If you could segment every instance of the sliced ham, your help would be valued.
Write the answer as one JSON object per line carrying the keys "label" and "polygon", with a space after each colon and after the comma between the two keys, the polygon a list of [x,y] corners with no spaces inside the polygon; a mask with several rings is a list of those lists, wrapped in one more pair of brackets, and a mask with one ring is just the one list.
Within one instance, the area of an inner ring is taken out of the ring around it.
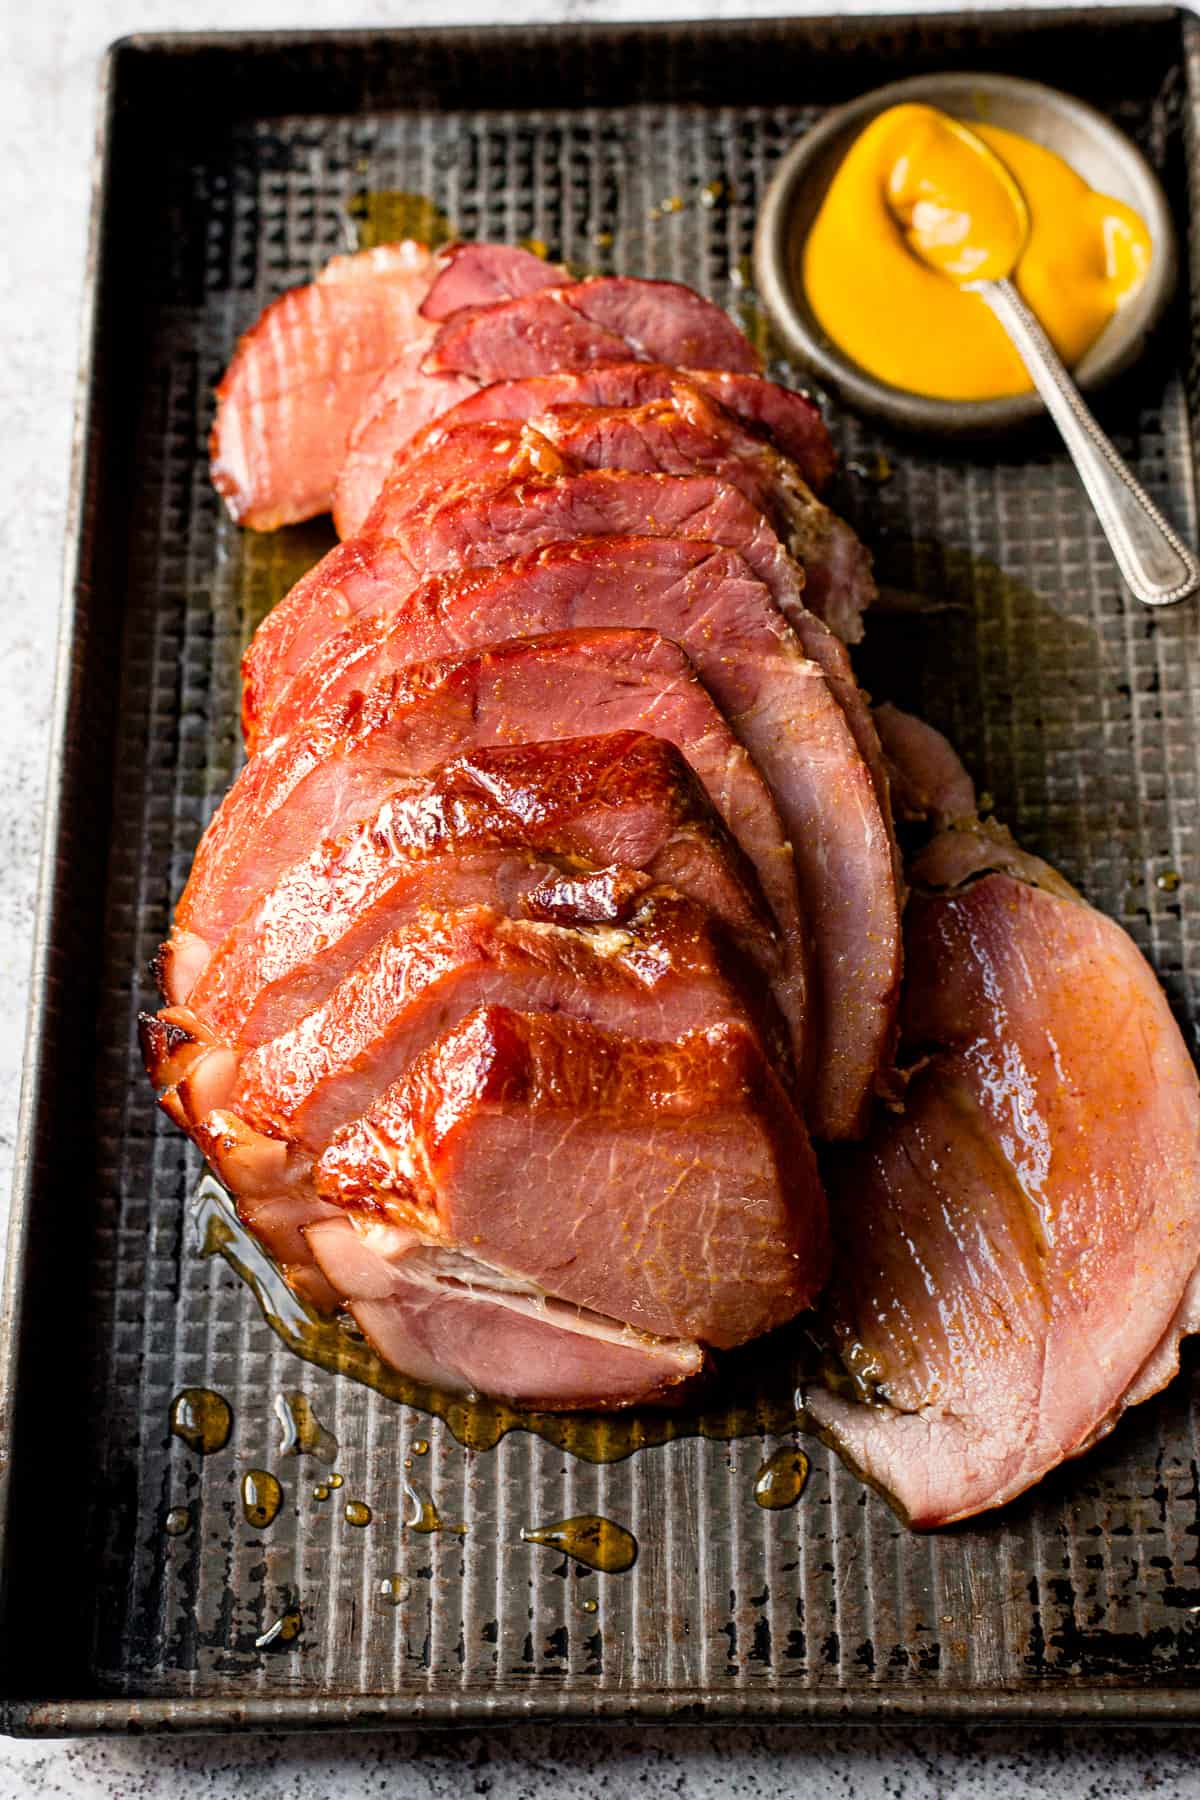
{"label": "sliced ham", "polygon": [[[558,406],[538,415],[517,432],[505,422],[438,423],[418,435],[384,480],[393,496],[413,499],[450,490],[465,480],[494,480],[510,455],[513,476],[547,477],[592,468],[672,475],[708,474],[736,488],[771,524],[805,571],[804,604],[848,642],[862,638],[862,614],[876,596],[869,555],[852,530],[820,503],[787,460],[698,390],[679,380],[673,395],[634,406]],[[343,469],[334,519],[343,538],[363,530],[381,486],[368,493],[361,460],[352,455]],[[375,514],[371,529],[380,529],[382,516]]]}
{"label": "sliced ham", "polygon": [[540,476],[530,467],[527,444],[517,452],[518,476],[505,475],[501,452],[493,478],[464,481],[442,495],[389,482],[371,514],[361,543],[373,536],[393,537],[416,567],[427,573],[491,565],[560,539],[612,535],[694,538],[738,550],[783,612],[802,605],[803,576],[759,511],[734,487],[708,476],[682,477],[603,470]]}
{"label": "sliced ham", "polygon": [[441,324],[424,363],[429,373],[465,374],[483,384],[560,370],[588,368],[598,363],[620,363],[634,360],[758,374],[762,360],[744,335],[722,310],[690,289],[675,283],[614,276],[547,288],[476,310],[468,309]]}
{"label": "sliced ham", "polygon": [[467,308],[477,308],[529,294],[545,287],[561,286],[567,271],[522,248],[507,245],[458,242],[445,247],[438,255],[436,273],[420,308],[422,318],[438,323]]}
{"label": "sliced ham", "polygon": [[[389,796],[378,810],[341,838],[325,839],[250,907],[218,947],[196,983],[171,986],[171,945],[162,960],[163,993],[175,1006],[185,1001],[215,1039],[250,1047],[296,1024],[364,956],[379,937],[426,907],[442,912],[476,901],[525,916],[588,923],[618,923],[650,882],[665,882],[709,909],[767,975],[779,974],[779,948],[754,876],[676,749],[662,740],[623,732],[604,737],[475,752]],[[160,1087],[176,1082],[194,1056],[189,1033],[168,1013],[156,1027],[154,1062]],[[566,869],[547,859],[567,859]]]}
{"label": "sliced ham", "polygon": [[[834,472],[836,459],[830,437],[818,408],[808,396],[756,376],[712,369],[682,368],[670,365],[634,362],[496,382],[467,396],[440,418],[443,425],[489,421],[528,421],[563,406],[639,407],[697,392],[719,405],[746,430],[792,460],[804,481],[819,494]],[[409,439],[400,438],[394,450],[404,448]]]}
{"label": "sliced ham", "polygon": [[699,1345],[652,1338],[613,1320],[555,1300],[510,1279],[473,1257],[430,1252],[412,1232],[344,1216],[315,1222],[307,1234],[315,1257],[373,1347],[393,1367],[444,1392],[489,1393],[526,1408],[615,1408],[660,1400],[702,1372],[705,1358]]}
{"label": "sliced ham", "polygon": [[974,816],[976,805],[974,785],[953,747],[941,733],[920,719],[888,702],[874,709],[874,718],[888,769],[894,804],[900,817],[911,820],[928,819],[937,824]]}
{"label": "sliced ham", "polygon": [[639,406],[673,397],[682,382],[720,404],[748,430],[765,437],[796,464],[806,484],[819,494],[832,475],[835,459],[830,437],[818,410],[808,397],[755,376],[714,370],[679,370],[665,365],[627,362],[491,384],[481,389],[468,375],[428,375],[421,370],[427,346],[423,338],[406,350],[376,384],[355,425],[338,479],[333,511],[342,537],[355,532],[379,493],[396,456],[424,428],[438,419],[448,425],[509,420],[524,422],[560,405]]}
{"label": "sliced ham", "polygon": [[922,860],[929,871],[960,874],[964,885],[914,895],[908,912],[903,1037],[916,1065],[900,1115],[881,1116],[866,1143],[830,1164],[837,1253],[827,1315],[870,1405],[820,1390],[806,1400],[813,1421],[915,1526],[935,1526],[1002,1504],[1108,1432],[1128,1404],[1164,1384],[1177,1366],[1178,1334],[1196,1324],[1189,1297],[1200,1257],[1200,1095],[1195,1070],[1154,975],[1126,934],[1059,883],[1030,882],[1013,873],[984,873],[997,855],[1016,867],[1016,847],[981,828],[936,839]]}
{"label": "sliced ham", "polygon": [[825,1138],[853,1135],[860,1129],[874,1085],[890,1058],[900,974],[899,912],[890,824],[844,713],[820,666],[806,658],[764,589],[737,554],[689,539],[601,538],[554,544],[481,575],[426,583],[388,614],[360,623],[329,644],[285,694],[270,729],[284,732],[398,667],[525,634],[622,625],[648,627],[681,645],[769,785],[790,843],[803,912],[812,930],[819,1022],[815,1042],[814,1126]]}
{"label": "sliced ham", "polygon": [[175,932],[187,943],[190,968],[197,963],[195,939],[214,949],[246,909],[324,836],[335,836],[373,811],[402,783],[476,747],[568,739],[592,732],[650,729],[679,748],[756,870],[781,933],[784,967],[778,991],[803,1068],[806,1058],[806,931],[801,919],[790,850],[769,790],[677,648],[648,631],[578,631],[508,645],[403,671],[286,737],[274,739],[245,766],[204,835],[175,915]]}
{"label": "sliced ham", "polygon": [[777,1055],[785,1054],[773,1012],[710,929],[705,915],[681,898],[653,889],[619,927],[569,926],[504,918],[485,906],[446,915],[430,914],[386,934],[321,1004],[291,1029],[249,1053],[229,1071],[230,1087],[209,1097],[198,1113],[227,1105],[253,1128],[318,1153],[336,1130],[366,1110],[380,1091],[396,1080],[440,1033],[476,1006],[494,1002],[525,1010],[559,1012],[654,1041],[669,1041],[714,1024],[739,1023],[755,1030]]}
{"label": "sliced ham", "polygon": [[[530,1017],[493,1005],[476,1011],[432,1046],[362,1119],[340,1132],[317,1166],[318,1192],[353,1207],[370,1206],[403,1226],[420,1217],[445,1240],[555,1296],[663,1337],[732,1346],[790,1319],[812,1299],[824,1278],[828,1256],[824,1201],[806,1134],[752,1036],[735,1024],[684,1034],[677,1043],[622,1037],[560,1014]],[[520,1192],[511,1191],[511,1170],[521,1170]],[[507,1188],[511,1202],[497,1208],[494,1196]]]}
{"label": "sliced ham", "polygon": [[434,256],[424,245],[406,241],[333,259],[311,284],[289,291],[270,306],[241,341],[217,392],[217,410],[210,443],[212,478],[234,517],[241,523],[265,531],[327,511],[351,430],[376,382],[404,345],[418,336],[426,340],[433,328],[419,316],[434,270]]}

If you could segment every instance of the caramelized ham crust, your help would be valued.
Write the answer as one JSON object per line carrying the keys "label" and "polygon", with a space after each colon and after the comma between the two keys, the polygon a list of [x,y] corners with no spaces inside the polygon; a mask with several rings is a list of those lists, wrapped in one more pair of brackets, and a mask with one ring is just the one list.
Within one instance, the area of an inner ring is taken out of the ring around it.
{"label": "caramelized ham crust", "polygon": [[[803,912],[813,933],[816,1019],[813,1123],[820,1136],[852,1136],[860,1129],[875,1083],[891,1057],[900,973],[900,927],[890,822],[841,706],[820,666],[804,657],[794,636],[738,554],[684,539],[601,538],[556,544],[477,576],[426,583],[392,611],[357,623],[327,646],[288,688],[268,728],[281,733],[397,667],[519,635],[621,625],[649,627],[681,645],[770,788],[790,844]],[[760,869],[769,862],[770,847],[750,849]]]}
{"label": "caramelized ham crust", "polygon": [[212,950],[254,899],[321,835],[335,835],[376,807],[402,782],[476,747],[556,740],[599,731],[652,728],[682,752],[734,836],[753,862],[780,931],[784,964],[777,991],[796,1044],[797,1066],[805,1066],[808,939],[801,921],[790,849],[766,784],[697,679],[684,653],[650,631],[576,631],[491,647],[470,656],[425,664],[393,676],[287,737],[275,739],[245,766],[205,834],[176,913],[176,939],[201,938]]}
{"label": "caramelized ham crust", "polygon": [[[806,1135],[752,1036],[734,1024],[683,1034],[678,1043],[639,1041],[558,1014],[529,1017],[492,1005],[471,1014],[437,1043],[355,1124],[340,1132],[318,1164],[317,1190],[349,1207],[372,1206],[401,1226],[422,1219],[424,1229],[555,1296],[664,1337],[733,1346],[790,1318],[812,1298],[824,1278],[827,1255],[824,1203]],[[508,1177],[513,1167],[523,1171],[518,1189]],[[508,1205],[494,1204],[501,1188],[509,1193]]]}
{"label": "caramelized ham crust", "polygon": [[743,428],[766,440],[794,462],[807,485],[819,494],[832,476],[835,460],[830,437],[819,412],[808,397],[755,376],[718,370],[680,370],[660,364],[625,363],[500,382],[481,388],[467,375],[427,375],[421,368],[427,346],[423,339],[404,352],[376,384],[354,427],[338,482],[335,509],[343,537],[358,526],[381,489],[396,456],[431,421],[453,424],[511,420],[523,422],[560,405],[638,406],[674,397],[683,385],[722,406]]}
{"label": "caramelized ham crust", "polygon": [[553,1010],[657,1041],[730,1020],[754,1027],[777,1058],[786,1058],[785,1041],[765,997],[756,994],[748,972],[711,933],[706,916],[680,898],[651,889],[620,926],[578,926],[506,918],[483,906],[445,915],[429,914],[387,933],[322,1002],[294,1026],[228,1068],[229,1085],[187,1105],[194,1117],[227,1105],[255,1129],[318,1153],[335,1130],[364,1111],[378,1092],[398,1078],[439,1033],[473,1007],[494,1001],[526,1010]]}
{"label": "caramelized ham crust", "polygon": [[429,372],[467,375],[483,384],[564,369],[586,369],[598,364],[643,361],[758,374],[762,361],[745,336],[720,309],[690,289],[671,282],[612,276],[548,288],[475,310],[460,311],[440,326],[424,365]]}
{"label": "caramelized ham crust", "polygon": [[768,977],[776,977],[780,964],[778,944],[756,881],[680,754],[662,739],[621,732],[604,737],[476,751],[446,765],[427,781],[414,780],[341,838],[325,839],[251,906],[217,948],[198,980],[189,983],[190,967],[177,970],[175,945],[166,945],[160,965],[164,995],[174,1005],[185,1002],[219,1039],[250,1048],[299,1021],[385,932],[415,917],[422,907],[445,912],[476,900],[518,916],[559,918],[580,923],[618,923],[651,882],[666,883],[706,908]]}

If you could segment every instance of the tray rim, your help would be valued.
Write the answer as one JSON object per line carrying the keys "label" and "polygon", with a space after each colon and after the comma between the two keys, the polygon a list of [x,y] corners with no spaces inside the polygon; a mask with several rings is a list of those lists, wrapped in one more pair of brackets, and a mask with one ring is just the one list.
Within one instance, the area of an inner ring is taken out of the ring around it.
{"label": "tray rim", "polygon": [[[428,46],[549,37],[567,31],[577,42],[640,33],[690,33],[720,39],[756,24],[784,31],[836,31],[846,16],[822,13],[760,18],[703,18],[321,29],[132,32],[113,39],[100,62],[61,573],[60,602],[20,1093],[0,1316],[0,1617],[6,1599],[14,1408],[17,1404],[26,1269],[37,1180],[35,1134],[53,1086],[45,1021],[56,925],[56,893],[70,723],[82,679],[74,659],[87,622],[89,529],[85,501],[96,452],[105,215],[110,192],[122,64],[132,54],[158,55],[195,50],[347,48],[421,38]],[[14,1699],[0,1691],[0,1734],[21,1738],[158,1733],[216,1733],[240,1729],[285,1731],[569,1723],[889,1723],[1083,1723],[1200,1725],[1200,1685],[1082,1682],[1059,1676],[1034,1689],[959,1687],[925,1691],[888,1683],[850,1692],[838,1686],[707,1687],[641,1690],[572,1682],[547,1692],[499,1694],[484,1688],[333,1697],[317,1693],[239,1700],[219,1695]],[[1007,6],[950,13],[885,7],[852,17],[859,28],[969,24],[1085,25],[1099,9],[1114,24],[1178,24],[1182,46],[1200,37],[1200,0],[1102,0],[1100,5]]]}

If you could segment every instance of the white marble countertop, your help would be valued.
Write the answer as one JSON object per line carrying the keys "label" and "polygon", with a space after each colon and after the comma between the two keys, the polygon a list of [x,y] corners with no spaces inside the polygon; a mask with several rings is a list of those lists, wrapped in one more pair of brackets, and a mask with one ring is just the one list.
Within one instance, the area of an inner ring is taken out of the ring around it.
{"label": "white marble countertop", "polygon": [[[495,0],[52,0],[0,4],[0,206],[8,262],[0,290],[0,417],[0,536],[6,580],[0,611],[0,754],[7,777],[0,792],[0,1212],[7,1202],[16,1116],[59,590],[98,61],[111,39],[132,31],[752,15],[882,10],[878,0],[815,4],[800,0]],[[429,1735],[0,1743],[0,1800],[40,1796],[172,1800],[197,1794],[255,1800],[351,1800],[385,1794],[405,1800],[476,1794],[511,1800],[671,1795],[844,1796],[859,1800],[944,1800],[963,1795],[1014,1797],[1053,1792],[1061,1800],[1124,1800],[1128,1795],[1200,1796],[1195,1736],[1169,1731],[958,1729],[617,1728],[602,1730],[563,1727]],[[955,10],[943,0],[921,0],[926,10]]]}

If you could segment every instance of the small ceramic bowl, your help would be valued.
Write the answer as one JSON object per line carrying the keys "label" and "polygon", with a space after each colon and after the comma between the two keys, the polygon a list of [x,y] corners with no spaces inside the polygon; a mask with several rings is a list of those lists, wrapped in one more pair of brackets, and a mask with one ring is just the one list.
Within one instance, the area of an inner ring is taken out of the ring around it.
{"label": "small ceramic bowl", "polygon": [[806,300],[801,277],[803,245],[835,172],[853,141],[870,121],[885,110],[906,101],[931,104],[969,124],[981,122],[1008,128],[1058,153],[1095,189],[1131,205],[1144,219],[1152,239],[1151,266],[1143,285],[1112,320],[1073,373],[1081,388],[1096,388],[1136,360],[1170,299],[1178,269],[1175,234],[1163,191],[1151,168],[1133,143],[1096,110],[1059,91],[1031,81],[989,74],[947,73],[900,81],[875,90],[831,113],[786,153],[764,199],[756,234],[754,259],[756,287],[787,350],[851,405],[905,428],[948,435],[992,434],[1028,423],[1044,411],[1036,393],[988,401],[947,401],[920,396],[869,375],[826,337]]}

